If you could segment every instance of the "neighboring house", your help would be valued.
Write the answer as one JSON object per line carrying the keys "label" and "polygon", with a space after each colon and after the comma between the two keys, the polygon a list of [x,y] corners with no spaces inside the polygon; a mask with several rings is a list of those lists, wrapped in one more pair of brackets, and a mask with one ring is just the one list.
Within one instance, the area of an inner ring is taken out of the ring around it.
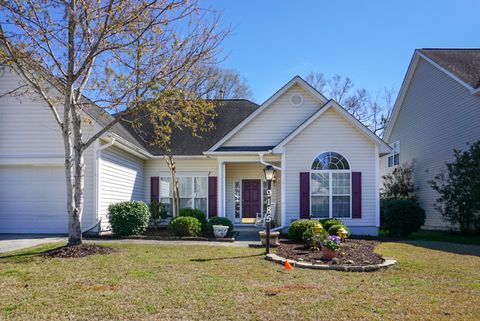
{"label": "neighboring house", "polygon": [[415,194],[426,213],[425,229],[444,229],[450,227],[434,208],[434,204],[439,195],[432,189],[429,183],[440,171],[447,161],[453,161],[453,149],[468,150],[468,144],[480,140],[480,49],[420,49],[415,51],[407,72],[389,122],[386,128],[384,138],[393,148],[392,154],[382,157],[382,174],[389,172],[397,165],[414,161],[414,172]]}
{"label": "neighboring house", "polygon": [[[228,217],[236,224],[252,224],[257,213],[263,212],[266,189],[263,171],[264,165],[273,164],[277,170],[273,188],[274,218],[278,226],[286,227],[295,219],[314,217],[340,217],[357,234],[377,235],[379,223],[380,156],[388,154],[391,148],[359,122],[334,101],[328,100],[297,75],[260,106],[246,100],[230,100],[218,101],[216,129],[199,138],[183,131],[175,131],[172,138],[172,148],[179,178],[181,207],[197,207],[208,214]],[[48,108],[33,96],[20,98],[4,96],[0,101],[0,233],[65,233],[67,229],[63,163],[63,145],[59,130]],[[100,231],[108,228],[106,213],[109,204],[127,200],[159,201],[171,204],[171,178],[161,150],[145,143],[125,124],[119,124],[86,152],[86,167],[85,207],[82,225],[85,231],[99,222]],[[111,117],[94,105],[85,109],[83,127],[87,136]],[[16,73],[8,69],[0,79],[1,92],[8,92],[19,79]]]}

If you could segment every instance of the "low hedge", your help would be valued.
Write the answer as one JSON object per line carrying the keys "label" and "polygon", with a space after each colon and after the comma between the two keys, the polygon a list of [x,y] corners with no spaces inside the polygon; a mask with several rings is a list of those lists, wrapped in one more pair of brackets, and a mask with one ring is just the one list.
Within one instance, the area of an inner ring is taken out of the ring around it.
{"label": "low hedge", "polygon": [[122,203],[111,204],[108,208],[108,212],[107,216],[111,225],[113,233],[117,235],[124,236],[138,235],[144,232],[148,226],[150,215],[149,207],[143,201],[127,201]]}
{"label": "low hedge", "polygon": [[347,232],[346,238],[350,237],[350,231],[348,227],[346,225],[342,224],[339,224],[331,226],[328,230],[329,235],[333,235],[340,236],[338,233],[339,229],[344,228]]}
{"label": "low hedge", "polygon": [[415,199],[385,199],[381,201],[381,228],[385,231],[388,236],[395,237],[406,237],[415,232],[420,230],[420,227],[425,223],[425,211],[423,210]]}
{"label": "low hedge", "polygon": [[181,217],[177,217],[170,222],[170,228],[173,234],[173,235],[181,237],[182,236],[195,237],[200,235],[201,229],[201,224],[197,218],[186,216]]}
{"label": "low hedge", "polygon": [[329,219],[324,219],[320,220],[320,222],[326,231],[329,231],[332,226],[337,225],[345,226],[345,224],[340,219],[328,218]]}
{"label": "low hedge", "polygon": [[216,217],[216,216],[209,219],[207,227],[207,230],[210,235],[213,235],[213,225],[218,225],[227,226],[229,227],[226,236],[231,237],[233,234],[233,224],[228,218],[224,217]]}
{"label": "low hedge", "polygon": [[295,242],[304,242],[303,237],[304,232],[308,230],[309,228],[313,228],[318,222],[318,220],[317,220],[300,219],[295,221],[290,224],[288,231],[288,237]]}
{"label": "low hedge", "polygon": [[206,216],[204,212],[198,209],[186,208],[182,208],[181,210],[180,208],[179,216],[182,217],[193,217],[197,219],[200,222],[201,226],[201,231],[204,232],[207,230],[207,220]]}

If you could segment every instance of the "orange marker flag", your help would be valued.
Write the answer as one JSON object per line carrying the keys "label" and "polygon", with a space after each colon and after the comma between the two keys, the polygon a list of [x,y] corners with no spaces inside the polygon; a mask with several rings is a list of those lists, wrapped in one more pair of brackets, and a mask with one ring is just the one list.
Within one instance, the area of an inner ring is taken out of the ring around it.
{"label": "orange marker flag", "polygon": [[288,270],[293,270],[293,267],[292,266],[288,261],[287,259],[285,262],[285,269]]}

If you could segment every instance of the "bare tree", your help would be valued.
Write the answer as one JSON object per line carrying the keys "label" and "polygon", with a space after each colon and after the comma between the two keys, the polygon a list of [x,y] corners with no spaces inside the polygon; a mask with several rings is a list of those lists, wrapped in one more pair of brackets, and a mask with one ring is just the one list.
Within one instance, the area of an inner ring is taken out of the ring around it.
{"label": "bare tree", "polygon": [[[0,35],[2,63],[11,65],[20,75],[28,85],[28,90],[32,91],[47,104],[62,133],[65,156],[69,245],[82,244],[81,221],[83,210],[85,165],[84,152],[95,141],[107,132],[117,123],[125,119],[132,121],[132,116],[140,111],[158,121],[158,126],[164,130],[159,132],[156,140],[161,141],[160,135],[170,132],[166,128],[173,125],[188,127],[195,131],[202,125],[187,117],[206,114],[213,108],[207,102],[197,101],[187,85],[191,77],[198,76],[199,67],[214,63],[219,45],[229,31],[218,28],[219,17],[214,11],[202,9],[196,0],[77,0],[63,1],[49,0],[41,1],[1,0]],[[93,102],[108,112],[116,112],[116,116],[94,134],[86,138],[82,131],[82,111]],[[17,94],[21,94],[26,87],[19,87]],[[85,92],[91,100],[84,98]]]}
{"label": "bare tree", "polygon": [[348,111],[356,118],[372,130],[376,135],[381,136],[385,127],[386,122],[393,106],[394,91],[385,89],[373,95],[363,88],[355,88],[353,81],[349,77],[343,78],[339,75],[335,75],[331,78],[327,79],[322,72],[311,72],[305,78],[313,87],[326,96],[336,101]]}
{"label": "bare tree", "polygon": [[206,99],[251,99],[251,91],[247,82],[237,71],[230,69],[224,69],[213,66],[205,67],[205,72],[203,76],[196,79],[201,79],[193,85],[198,95]]}

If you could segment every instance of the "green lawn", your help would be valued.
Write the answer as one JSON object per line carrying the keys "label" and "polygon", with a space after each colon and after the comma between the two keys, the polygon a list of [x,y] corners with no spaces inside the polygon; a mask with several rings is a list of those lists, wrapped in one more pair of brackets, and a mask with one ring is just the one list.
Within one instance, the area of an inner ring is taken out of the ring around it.
{"label": "green lawn", "polygon": [[480,245],[480,235],[465,236],[458,233],[454,233],[449,231],[441,231],[423,230],[418,232],[414,232],[409,238],[411,240],[423,240],[443,242],[450,242],[463,244],[467,244]]}
{"label": "green lawn", "polygon": [[200,246],[114,245],[120,251],[114,254],[77,259],[47,259],[31,253],[43,251],[56,245],[43,246],[21,252],[14,256],[0,258],[0,319],[51,320],[73,319],[78,320],[169,320],[173,319],[226,320],[273,320],[328,319],[347,320],[354,319],[469,320],[478,319],[480,315],[480,247],[445,243],[417,242],[413,243],[383,243],[376,250],[383,255],[396,257],[399,262],[397,267],[379,272],[367,273],[352,273],[296,269],[287,272],[279,265],[264,260],[261,249]]}

